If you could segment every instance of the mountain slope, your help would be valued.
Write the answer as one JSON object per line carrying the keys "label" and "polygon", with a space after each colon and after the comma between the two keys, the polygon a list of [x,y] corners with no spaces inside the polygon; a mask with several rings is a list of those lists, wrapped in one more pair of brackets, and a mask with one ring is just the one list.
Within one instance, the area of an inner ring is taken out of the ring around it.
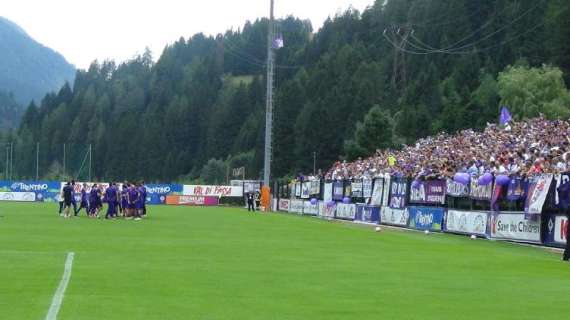
{"label": "mountain slope", "polygon": [[67,81],[72,83],[75,73],[75,67],[68,63],[62,55],[32,39],[25,31],[14,23],[0,16],[0,91],[13,93],[14,97],[19,104],[26,105],[32,100],[39,100],[47,93],[58,89]]}

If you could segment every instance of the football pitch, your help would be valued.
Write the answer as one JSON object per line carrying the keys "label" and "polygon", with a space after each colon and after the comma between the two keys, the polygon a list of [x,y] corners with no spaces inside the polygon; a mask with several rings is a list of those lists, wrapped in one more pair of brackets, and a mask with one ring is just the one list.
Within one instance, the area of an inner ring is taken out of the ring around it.
{"label": "football pitch", "polygon": [[66,220],[57,216],[57,204],[0,203],[0,319],[45,319],[62,278],[68,253],[75,253],[70,276],[57,319],[384,319],[538,319],[561,318],[570,311],[570,265],[560,262],[560,255],[543,249],[442,234],[431,234],[385,229],[378,233],[367,227],[283,214],[252,214],[236,208],[149,207],[149,218],[142,221],[109,221],[87,219],[83,211],[80,218]]}

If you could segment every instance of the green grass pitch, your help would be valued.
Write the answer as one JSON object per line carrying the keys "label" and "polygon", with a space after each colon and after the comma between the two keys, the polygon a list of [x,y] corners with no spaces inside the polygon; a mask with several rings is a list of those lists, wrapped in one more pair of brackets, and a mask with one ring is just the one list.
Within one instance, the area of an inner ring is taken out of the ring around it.
{"label": "green grass pitch", "polygon": [[55,204],[0,203],[0,319],[44,319],[62,275],[67,252],[75,252],[72,275],[57,319],[249,319],[553,319],[565,317],[570,310],[570,264],[561,263],[559,254],[541,249],[450,235],[387,230],[377,233],[369,227],[323,221],[319,219],[279,214],[251,214],[240,208],[149,207],[150,218],[141,222],[92,220],[85,217],[67,220],[58,217]]}

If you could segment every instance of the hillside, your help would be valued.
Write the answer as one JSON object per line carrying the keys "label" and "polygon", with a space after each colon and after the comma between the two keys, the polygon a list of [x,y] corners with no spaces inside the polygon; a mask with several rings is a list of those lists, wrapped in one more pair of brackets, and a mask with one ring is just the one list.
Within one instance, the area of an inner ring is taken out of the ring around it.
{"label": "hillside", "polygon": [[[452,132],[466,128],[481,128],[497,119],[499,105],[504,101],[515,101],[508,106],[515,110],[529,110],[523,114],[515,112],[514,117],[535,117],[544,110],[525,105],[516,95],[527,94],[516,90],[531,84],[539,89],[555,84],[561,89],[548,91],[537,99],[548,98],[559,111],[569,112],[565,84],[570,80],[570,1],[511,2],[498,0],[458,1],[390,0],[377,2],[363,12],[348,10],[329,19],[318,32],[313,32],[311,24],[293,17],[278,21],[278,30],[283,36],[285,47],[277,51],[273,154],[273,177],[279,177],[300,172],[312,172],[314,151],[319,168],[328,168],[341,157],[349,158],[368,155],[378,147],[397,147],[443,131]],[[93,145],[94,176],[108,179],[143,178],[147,181],[204,178],[204,172],[217,172],[225,180],[226,167],[246,166],[247,178],[257,178],[262,167],[265,87],[264,72],[267,20],[261,19],[214,37],[199,34],[179,40],[166,48],[156,63],[147,54],[119,65],[109,62],[93,65],[87,70],[78,72],[73,86],[47,96],[41,105],[29,107],[23,118],[17,139],[30,146],[40,142],[40,163],[45,167],[58,164],[63,144]],[[519,66],[518,71],[550,64],[556,77],[537,83],[525,81],[519,86],[501,87],[509,65]],[[391,133],[377,132],[374,141],[367,136],[365,116],[371,111]],[[15,170],[21,175],[30,175],[33,160],[23,157]]]}
{"label": "hillside", "polygon": [[0,91],[12,93],[19,104],[26,105],[32,100],[39,101],[47,93],[55,90],[59,90],[66,81],[72,82],[75,74],[75,67],[68,63],[63,56],[51,49],[44,46],[33,39],[20,27],[5,18],[0,17]]}

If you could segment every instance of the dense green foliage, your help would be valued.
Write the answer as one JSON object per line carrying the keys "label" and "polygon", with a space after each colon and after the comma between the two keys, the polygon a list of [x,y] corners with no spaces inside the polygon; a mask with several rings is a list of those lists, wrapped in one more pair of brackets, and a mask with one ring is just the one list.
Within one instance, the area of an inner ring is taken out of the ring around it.
{"label": "dense green foliage", "polygon": [[67,62],[63,56],[49,48],[42,45],[30,37],[27,33],[14,23],[0,16],[0,91],[13,93],[16,101],[22,105],[27,105],[32,100],[40,101],[46,93],[59,89],[66,81],[72,81],[75,73],[75,68]]}
{"label": "dense green foliage", "polygon": [[20,104],[15,101],[13,94],[0,91],[0,129],[7,129],[15,127],[24,111]]}
{"label": "dense green foliage", "polygon": [[[312,172],[314,151],[320,168],[327,168],[342,155],[353,157],[373,152],[374,148],[412,143],[416,138],[439,132],[482,127],[488,122],[496,121],[501,100],[514,110],[515,116],[531,116],[537,112],[524,112],[517,91],[507,89],[504,75],[519,70],[531,77],[545,64],[555,73],[556,87],[535,104],[558,110],[549,116],[565,115],[567,99],[560,96],[566,89],[561,79],[568,83],[570,79],[570,2],[561,0],[545,1],[461,0],[391,0],[376,2],[362,13],[350,9],[326,21],[322,29],[313,34],[310,23],[292,18],[279,21],[278,32],[283,34],[285,47],[277,51],[276,101],[273,152],[273,177],[279,177],[300,171]],[[188,39],[181,39],[166,49],[155,64],[147,54],[117,66],[113,62],[94,63],[87,71],[78,71],[73,90],[65,86],[59,93],[47,95],[38,107],[31,106],[26,113],[18,133],[20,141],[39,141],[47,153],[41,161],[50,165],[57,160],[62,143],[93,144],[94,176],[111,179],[136,178],[168,181],[181,177],[198,178],[209,159],[222,159],[232,168],[236,161],[246,166],[248,178],[257,178],[262,167],[265,87],[264,70],[267,20],[259,20],[214,38],[198,34]],[[382,118],[393,125],[392,135],[380,131],[370,144],[363,136],[373,128],[366,126],[365,116],[374,105],[382,112]],[[411,30],[409,41],[399,56],[391,43],[401,31]],[[543,86],[548,79],[538,80],[531,86]],[[427,52],[426,47],[439,49]],[[506,68],[511,65],[521,69]]]}
{"label": "dense green foliage", "polygon": [[333,223],[313,218],[278,214],[251,214],[242,209],[150,206],[148,219],[139,222],[94,220],[84,217],[67,220],[57,217],[57,204],[20,204],[3,202],[0,207],[0,284],[0,308],[4,320],[44,319],[62,275],[66,253],[75,252],[73,268],[58,319],[157,319],[359,319],[435,319],[439,320],[502,319],[543,319],[545,315],[561,319],[567,313],[570,278],[570,265],[561,262],[559,254],[542,249],[444,234],[430,234],[386,229],[378,234],[369,227]]}

